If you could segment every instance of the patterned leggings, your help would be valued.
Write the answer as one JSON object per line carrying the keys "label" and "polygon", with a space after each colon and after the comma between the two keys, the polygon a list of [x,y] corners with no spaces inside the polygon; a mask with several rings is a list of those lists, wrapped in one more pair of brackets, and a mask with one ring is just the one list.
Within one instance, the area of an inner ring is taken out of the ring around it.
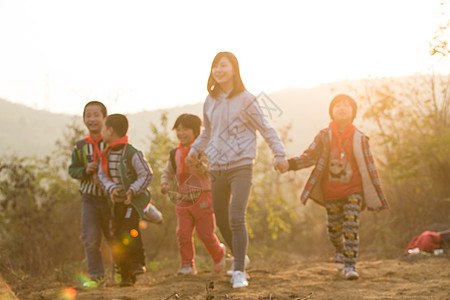
{"label": "patterned leggings", "polygon": [[328,201],[326,202],[328,235],[330,240],[335,247],[336,251],[344,254],[344,259],[345,269],[350,267],[355,268],[356,264],[356,259],[359,247],[359,237],[358,233],[359,227],[359,216],[361,209],[362,198],[361,194],[351,194],[346,198]]}

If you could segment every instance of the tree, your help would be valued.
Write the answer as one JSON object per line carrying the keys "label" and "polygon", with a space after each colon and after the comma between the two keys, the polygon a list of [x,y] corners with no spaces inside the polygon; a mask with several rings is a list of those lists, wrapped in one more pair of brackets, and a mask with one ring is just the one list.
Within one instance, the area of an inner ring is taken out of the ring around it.
{"label": "tree", "polygon": [[[450,48],[449,50],[450,30],[450,19],[445,24],[441,24],[437,30],[436,30],[431,42],[429,43],[430,49],[430,56],[435,56],[433,55],[445,57],[449,54]],[[450,1],[446,0],[440,3],[442,11],[439,13],[444,16],[448,13],[448,7],[445,7],[450,5]]]}
{"label": "tree", "polygon": [[150,152],[146,154],[147,159],[153,171],[153,178],[151,184],[152,203],[162,212],[164,219],[164,225],[158,225],[150,224],[152,232],[143,237],[146,245],[152,245],[146,249],[148,258],[152,260],[161,255],[161,251],[165,256],[169,253],[176,253],[177,245],[175,232],[177,221],[173,202],[171,202],[167,196],[160,193],[160,180],[162,171],[165,167],[169,157],[169,151],[177,145],[176,141],[170,137],[170,131],[168,125],[167,113],[161,113],[160,126],[150,123],[151,134]]}

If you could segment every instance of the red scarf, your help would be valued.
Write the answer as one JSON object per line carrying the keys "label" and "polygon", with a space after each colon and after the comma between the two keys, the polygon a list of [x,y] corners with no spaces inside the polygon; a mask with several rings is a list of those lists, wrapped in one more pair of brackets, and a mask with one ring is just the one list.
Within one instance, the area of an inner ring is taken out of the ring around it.
{"label": "red scarf", "polygon": [[94,140],[90,133],[85,139],[85,142],[93,145],[93,162],[97,162],[100,158],[101,154],[101,152],[98,146],[98,143],[102,140],[102,136],[100,135],[97,140]]}
{"label": "red scarf", "polygon": [[180,142],[177,147],[179,150],[181,154],[180,159],[180,166],[177,170],[179,174],[179,178],[180,182],[179,184],[182,184],[185,180],[185,176],[188,171],[186,164],[185,166],[185,161],[186,157],[189,152],[190,151],[192,142],[187,148],[184,148]]}
{"label": "red scarf", "polygon": [[339,125],[337,122],[331,121],[329,127],[333,132],[331,144],[331,148],[335,148],[332,146],[337,146],[339,158],[339,162],[341,162],[343,155],[342,155],[345,150],[341,149],[343,148],[344,141],[351,137],[352,137],[356,127],[351,123],[346,126],[342,133],[339,132]]}
{"label": "red scarf", "polygon": [[109,150],[110,149],[115,147],[119,145],[127,145],[129,140],[128,136],[123,136],[125,137],[122,137],[109,144],[107,148],[101,153],[101,166],[106,175],[109,177],[108,168],[108,158],[107,153]]}

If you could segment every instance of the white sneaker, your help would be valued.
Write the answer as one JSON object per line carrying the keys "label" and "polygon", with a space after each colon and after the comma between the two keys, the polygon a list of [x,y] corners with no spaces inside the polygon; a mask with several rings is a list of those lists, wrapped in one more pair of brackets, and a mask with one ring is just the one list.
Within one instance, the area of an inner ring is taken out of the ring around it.
{"label": "white sneaker", "polygon": [[177,274],[180,275],[188,275],[188,274],[192,275],[196,275],[197,273],[196,269],[190,264],[185,264],[178,270]]}
{"label": "white sneaker", "polygon": [[359,274],[354,270],[356,269],[349,267],[351,268],[345,268],[344,272],[346,280],[357,280],[359,278]]}
{"label": "white sneaker", "polygon": [[[227,271],[227,275],[229,276],[233,276],[234,270],[234,258],[232,264],[232,265],[230,269]],[[249,258],[246,254],[244,262],[244,268],[247,268],[248,264],[249,266],[250,260]]]}
{"label": "white sneaker", "polygon": [[232,287],[235,288],[247,287],[248,285],[247,276],[245,272],[239,271],[234,271],[232,277],[231,281],[232,283]]}
{"label": "white sneaker", "polygon": [[162,224],[163,222],[163,218],[162,214],[153,204],[149,203],[148,204],[144,209],[144,220],[145,220],[152,223],[158,224]]}
{"label": "white sneaker", "polygon": [[226,261],[226,248],[224,244],[222,243],[220,243],[220,246],[223,250],[224,255],[220,261],[216,263],[215,261],[213,264],[213,268],[215,272],[219,272],[225,267]]}

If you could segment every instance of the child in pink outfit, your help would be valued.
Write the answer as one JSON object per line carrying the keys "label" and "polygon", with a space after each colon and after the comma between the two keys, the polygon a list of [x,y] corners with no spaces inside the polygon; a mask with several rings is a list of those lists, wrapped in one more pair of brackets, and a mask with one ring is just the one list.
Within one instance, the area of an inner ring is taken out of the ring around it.
{"label": "child in pink outfit", "polygon": [[[196,165],[186,165],[185,160],[191,145],[200,133],[201,123],[201,119],[197,116],[190,114],[182,114],[177,119],[173,127],[176,131],[179,144],[177,148],[171,150],[168,162],[166,167],[163,171],[161,179],[161,191],[164,195],[169,192],[169,184],[175,177],[177,181],[177,197],[176,212],[178,220],[177,233],[179,251],[181,258],[181,267],[177,274],[196,274],[194,259],[195,252],[193,240],[193,232],[196,228],[197,235],[206,248],[214,262],[213,267],[216,272],[221,271],[225,265],[225,247],[218,239],[215,233],[215,217],[213,212],[211,196],[211,185],[208,170],[206,163],[200,163]],[[207,161],[204,153],[199,156],[199,161]]]}

